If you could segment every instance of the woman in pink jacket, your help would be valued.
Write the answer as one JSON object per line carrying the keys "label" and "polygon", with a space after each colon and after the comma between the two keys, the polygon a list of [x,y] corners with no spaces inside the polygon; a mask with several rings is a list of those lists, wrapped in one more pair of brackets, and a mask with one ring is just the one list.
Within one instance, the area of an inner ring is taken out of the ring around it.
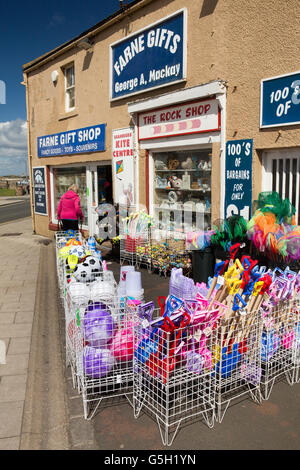
{"label": "woman in pink jacket", "polygon": [[78,194],[78,185],[74,184],[69,187],[67,192],[63,194],[60,200],[57,210],[57,217],[59,222],[62,221],[62,230],[65,231],[71,229],[78,230],[78,218],[80,218],[82,223],[84,217],[81,209],[80,202],[80,198]]}

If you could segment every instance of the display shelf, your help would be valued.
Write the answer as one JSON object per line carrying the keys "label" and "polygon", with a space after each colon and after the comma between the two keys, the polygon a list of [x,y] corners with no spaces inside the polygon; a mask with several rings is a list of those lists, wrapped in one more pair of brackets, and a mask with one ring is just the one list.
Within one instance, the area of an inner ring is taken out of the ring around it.
{"label": "display shelf", "polygon": [[211,169],[177,169],[172,170],[168,169],[155,169],[156,172],[168,172],[166,173],[175,172],[211,172]]}
{"label": "display shelf", "polygon": [[168,207],[159,207],[155,209],[157,212],[165,210],[172,211],[182,211],[196,213],[207,215],[211,215],[211,210],[204,210],[204,211],[193,209],[176,208]]}
{"label": "display shelf", "polygon": [[211,192],[211,189],[197,189],[189,188],[191,189],[177,188],[163,188],[158,187],[154,188],[157,190],[174,191],[184,191],[191,192],[189,191],[204,192]]}
{"label": "display shelf", "polygon": [[[196,217],[203,218],[205,224],[210,224],[211,218],[211,197],[212,193],[211,182],[212,170],[211,149],[200,150],[165,152],[160,152],[155,154],[153,164],[153,190],[154,194],[153,201],[156,206],[156,215],[165,213],[167,218],[171,217],[173,211],[177,219],[179,211],[189,213],[189,217],[192,217],[193,221]],[[182,225],[180,220],[175,220],[173,226]],[[192,203],[189,207],[184,207],[185,204]],[[188,169],[183,167],[188,165]]]}

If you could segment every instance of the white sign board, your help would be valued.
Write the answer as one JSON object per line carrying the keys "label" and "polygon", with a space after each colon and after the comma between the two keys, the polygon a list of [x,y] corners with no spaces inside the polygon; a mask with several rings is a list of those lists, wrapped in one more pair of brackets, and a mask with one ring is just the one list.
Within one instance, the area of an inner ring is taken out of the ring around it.
{"label": "white sign board", "polygon": [[142,140],[159,138],[180,135],[218,131],[220,130],[220,114],[217,99],[208,99],[206,100],[200,100],[183,104],[162,108],[145,112],[139,113],[138,118],[138,139]]}
{"label": "white sign board", "polygon": [[135,178],[134,171],[134,149],[133,128],[123,128],[123,129],[112,130],[112,156],[113,176],[114,198],[115,203],[120,204],[129,205],[134,204],[134,182]]}

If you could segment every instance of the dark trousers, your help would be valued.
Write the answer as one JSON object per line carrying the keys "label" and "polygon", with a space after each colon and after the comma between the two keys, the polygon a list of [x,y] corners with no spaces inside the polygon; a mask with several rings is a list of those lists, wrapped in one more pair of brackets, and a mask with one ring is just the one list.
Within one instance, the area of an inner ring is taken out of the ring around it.
{"label": "dark trousers", "polygon": [[63,219],[61,220],[62,224],[62,229],[63,231],[72,230],[78,230],[78,220]]}

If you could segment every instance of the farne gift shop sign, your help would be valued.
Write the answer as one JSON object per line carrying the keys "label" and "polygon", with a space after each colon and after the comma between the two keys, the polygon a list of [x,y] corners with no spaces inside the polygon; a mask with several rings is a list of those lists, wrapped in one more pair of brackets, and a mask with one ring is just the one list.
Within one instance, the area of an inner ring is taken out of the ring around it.
{"label": "farne gift shop sign", "polygon": [[40,136],[37,139],[37,152],[39,158],[44,157],[58,156],[72,154],[76,154],[100,151],[105,151],[105,124],[100,124],[98,125],[72,130],[50,135]]}
{"label": "farne gift shop sign", "polygon": [[168,85],[186,79],[186,9],[183,9],[127,37],[123,40],[117,42],[111,45],[111,61],[110,65],[111,75],[111,100],[115,100],[130,95],[147,91],[151,89]]}

